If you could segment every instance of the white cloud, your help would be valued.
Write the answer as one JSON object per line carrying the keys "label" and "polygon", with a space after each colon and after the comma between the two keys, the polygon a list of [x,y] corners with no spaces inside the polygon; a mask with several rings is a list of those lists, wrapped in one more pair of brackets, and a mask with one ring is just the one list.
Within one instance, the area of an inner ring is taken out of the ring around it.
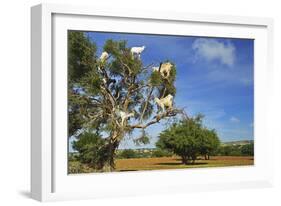
{"label": "white cloud", "polygon": [[199,57],[206,59],[208,61],[218,60],[222,64],[224,64],[228,66],[232,66],[234,64],[235,60],[235,49],[234,45],[229,42],[225,43],[219,41],[214,39],[200,38],[194,41],[192,45],[192,49],[194,49]]}
{"label": "white cloud", "polygon": [[230,118],[230,120],[231,122],[236,123],[240,122],[241,121],[237,118],[233,116]]}

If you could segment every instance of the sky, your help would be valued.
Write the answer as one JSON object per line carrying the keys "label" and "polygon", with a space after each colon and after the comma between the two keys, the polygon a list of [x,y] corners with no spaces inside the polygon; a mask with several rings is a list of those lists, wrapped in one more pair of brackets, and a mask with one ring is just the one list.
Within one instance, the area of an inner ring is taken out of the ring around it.
{"label": "sky", "polygon": [[[221,141],[249,140],[253,140],[254,84],[253,78],[254,70],[254,40],[248,39],[218,38],[184,36],[150,35],[94,32],[87,32],[86,35],[96,44],[98,49],[97,53],[100,55],[105,41],[109,39],[118,40],[127,40],[128,47],[139,46],[146,46],[141,56],[144,66],[153,63],[157,65],[162,61],[168,60],[176,64],[177,74],[175,85],[177,89],[175,100],[176,107],[180,108],[184,108],[187,114],[192,116],[201,113],[205,115],[203,123],[207,127],[211,129],[215,129]],[[164,121],[160,123],[150,126],[147,130],[151,139],[150,144],[144,145],[136,146],[130,138],[125,138],[121,143],[119,148],[153,148],[158,138],[158,135],[165,127]],[[137,137],[139,133],[135,132],[133,136]]]}

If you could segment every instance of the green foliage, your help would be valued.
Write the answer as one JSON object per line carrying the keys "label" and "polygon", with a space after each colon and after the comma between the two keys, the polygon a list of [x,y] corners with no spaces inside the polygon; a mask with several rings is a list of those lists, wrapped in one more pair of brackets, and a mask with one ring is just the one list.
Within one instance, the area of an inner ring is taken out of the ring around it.
{"label": "green foliage", "polygon": [[155,151],[154,149],[151,155],[151,157],[170,157],[174,154],[173,153],[167,150],[162,150],[164,149],[157,148]]}
{"label": "green foliage", "polygon": [[138,156],[138,155],[134,150],[130,149],[124,149],[118,156],[119,158],[124,159],[137,158]]}
{"label": "green foliage", "polygon": [[200,154],[205,156],[206,160],[207,158],[208,160],[210,155],[214,155],[216,154],[218,150],[220,145],[220,141],[217,135],[215,130],[211,130],[204,128],[202,130],[202,134],[200,137]]}
{"label": "green foliage", "polygon": [[107,154],[105,150],[106,140],[102,138],[97,134],[90,132],[86,132],[80,135],[78,140],[73,142],[73,148],[79,152],[79,154],[78,158],[81,163],[85,163],[90,165],[96,169],[98,169],[102,168],[104,160],[105,159]]}
{"label": "green foliage", "polygon": [[241,149],[241,154],[245,156],[254,156],[254,144],[252,143],[244,145],[243,145]]}
{"label": "green foliage", "polygon": [[99,95],[100,93],[100,92],[102,81],[101,77],[98,74],[96,70],[93,70],[89,72],[81,79],[80,84],[86,90],[89,95],[94,96]]}
{"label": "green foliage", "polygon": [[239,145],[229,145],[225,146],[221,146],[219,150],[219,155],[226,156],[241,156],[241,148],[240,150],[241,146]]}
{"label": "green foliage", "polygon": [[120,57],[122,55],[122,51],[123,53],[126,49],[126,43],[128,42],[124,41],[119,41],[121,42],[113,41],[112,39],[108,39],[110,40],[107,40],[103,48],[104,50],[105,51],[110,54],[115,55],[113,56]]}
{"label": "green foliage", "polygon": [[69,31],[68,34],[68,67],[69,81],[70,83],[74,82],[78,82],[80,78],[93,69],[95,65],[95,61],[94,57],[96,52],[96,46],[92,43],[90,41],[85,35],[83,32],[73,31]]}
{"label": "green foliage", "polygon": [[68,34],[68,129],[69,137],[75,134],[76,131],[82,128],[85,121],[82,116],[81,111],[86,108],[85,98],[77,92],[75,90],[80,87],[82,83],[82,79],[90,72],[96,67],[95,61],[96,61],[94,57],[96,52],[96,48],[95,44],[91,43],[89,39],[85,35],[83,32],[73,31],[69,31]]}
{"label": "green foliage", "polygon": [[108,39],[110,40],[107,40],[104,46],[104,51],[108,52],[112,57],[112,61],[109,65],[109,70],[113,75],[120,76],[128,75],[131,77],[133,77],[140,73],[142,65],[142,61],[132,58],[132,56],[129,48],[125,47],[127,46],[127,42],[125,41],[113,41],[112,39]]}
{"label": "green foliage", "polygon": [[161,72],[153,71],[150,77],[150,84],[151,82],[152,86],[157,86],[155,87],[160,86],[161,86],[163,82],[163,80],[160,73]]}
{"label": "green foliage", "polygon": [[239,145],[223,145],[219,148],[217,153],[222,156],[254,156],[254,143],[249,143],[251,144]]}
{"label": "green foliage", "polygon": [[76,93],[74,89],[68,89],[68,129],[69,137],[73,135],[74,135],[77,130],[81,129],[84,122],[84,120],[81,114],[83,112],[83,108],[85,108],[85,104],[86,102],[84,98],[78,94]]}
{"label": "green foliage", "polygon": [[203,116],[201,115],[195,116],[197,117],[182,120],[178,123],[173,124],[171,127],[165,130],[160,134],[158,142],[156,144],[157,148],[166,149],[173,152],[181,157],[184,164],[188,164],[192,160],[193,163],[196,160],[197,156],[203,153],[207,154],[216,149],[219,142],[216,134],[214,130],[209,130],[202,125],[202,120]]}

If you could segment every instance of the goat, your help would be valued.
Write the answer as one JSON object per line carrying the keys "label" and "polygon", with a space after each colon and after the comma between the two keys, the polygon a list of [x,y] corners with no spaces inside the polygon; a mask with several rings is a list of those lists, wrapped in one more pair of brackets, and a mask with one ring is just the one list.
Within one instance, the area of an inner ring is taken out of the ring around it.
{"label": "goat", "polygon": [[133,47],[131,48],[131,52],[133,59],[136,55],[137,56],[139,60],[140,58],[140,54],[144,51],[145,47],[146,46],[141,46],[143,47]]}
{"label": "goat", "polygon": [[99,59],[100,59],[100,60],[103,64],[107,59],[109,56],[109,54],[105,51],[103,52],[102,53]]}
{"label": "goat", "polygon": [[167,62],[162,64],[161,64],[160,68],[160,72],[161,74],[164,78],[168,78],[170,75],[171,70],[173,65],[169,62]]}
{"label": "goat", "polygon": [[157,104],[162,110],[164,112],[165,107],[169,108],[167,109],[172,109],[173,100],[173,96],[170,94],[169,94],[165,97],[160,99],[156,97],[155,100],[155,101]]}
{"label": "goat", "polygon": [[126,120],[129,118],[134,116],[134,113],[133,112],[129,113],[127,113],[123,111],[119,111],[119,112],[121,119],[121,125],[124,126],[125,119]]}

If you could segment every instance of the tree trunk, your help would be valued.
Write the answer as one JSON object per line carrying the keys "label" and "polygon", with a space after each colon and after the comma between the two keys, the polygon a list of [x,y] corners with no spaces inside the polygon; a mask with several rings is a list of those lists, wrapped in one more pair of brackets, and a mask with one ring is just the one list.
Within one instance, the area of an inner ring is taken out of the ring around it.
{"label": "tree trunk", "polygon": [[115,159],[116,151],[118,147],[120,142],[119,141],[120,138],[119,137],[118,139],[119,135],[117,132],[113,132],[113,133],[110,137],[108,141],[108,144],[106,148],[106,158],[103,165],[102,170],[104,172],[111,172],[115,170]]}
{"label": "tree trunk", "polygon": [[192,164],[194,164],[196,159],[196,155],[192,155]]}
{"label": "tree trunk", "polygon": [[186,164],[188,164],[188,158],[185,156],[181,156],[182,160],[182,164],[188,165]]}

